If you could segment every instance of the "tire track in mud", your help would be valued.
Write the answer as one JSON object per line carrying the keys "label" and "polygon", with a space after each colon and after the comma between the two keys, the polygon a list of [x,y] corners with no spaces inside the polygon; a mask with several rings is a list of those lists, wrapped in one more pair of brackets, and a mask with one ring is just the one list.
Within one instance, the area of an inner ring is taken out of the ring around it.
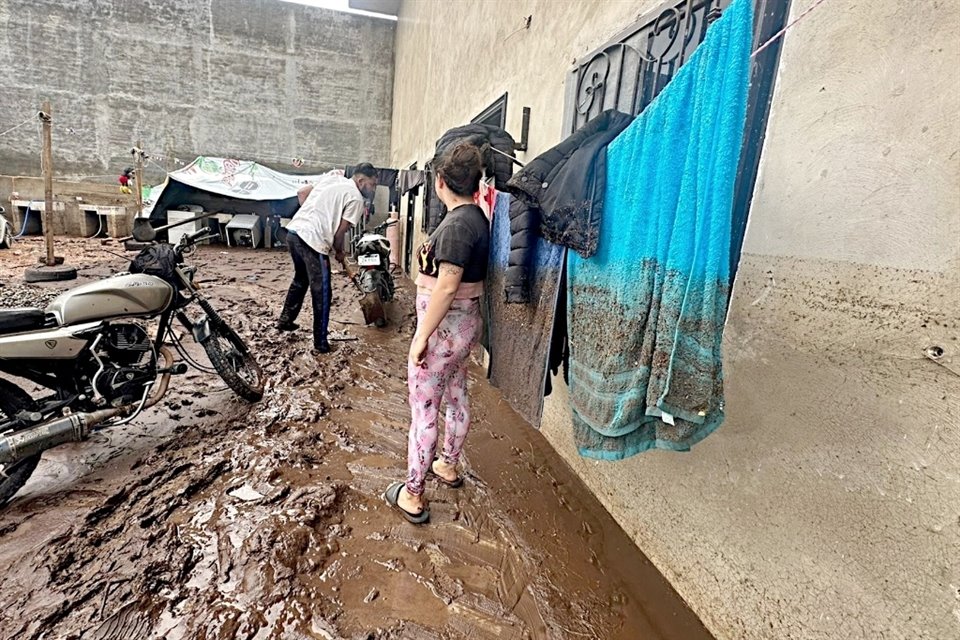
{"label": "tire track in mud", "polygon": [[[433,524],[417,529],[384,506],[380,494],[389,482],[404,475],[407,427],[405,356],[413,327],[405,309],[412,306],[412,292],[401,288],[391,327],[381,331],[363,328],[353,294],[344,279],[336,279],[333,327],[360,339],[338,343],[337,352],[317,360],[309,355],[310,333],[278,334],[271,328],[288,281],[287,257],[281,252],[220,251],[206,246],[195,255],[213,304],[250,344],[270,379],[263,402],[250,406],[226,393],[200,392],[197,385],[221,388],[220,380],[208,376],[174,379],[170,396],[143,421],[171,434],[142,453],[126,451],[57,494],[36,493],[13,503],[0,517],[0,632],[0,638],[164,638],[205,639],[367,638],[384,639],[699,638],[707,635],[671,590],[667,609],[651,616],[671,621],[687,616],[676,630],[642,612],[618,578],[617,561],[628,569],[645,561],[639,553],[612,561],[596,541],[614,534],[608,517],[559,460],[521,444],[525,437],[539,437],[498,406],[498,394],[474,379],[478,418],[467,449],[465,489],[457,491],[432,483],[428,487]],[[473,464],[473,456],[484,456],[482,473]]]}

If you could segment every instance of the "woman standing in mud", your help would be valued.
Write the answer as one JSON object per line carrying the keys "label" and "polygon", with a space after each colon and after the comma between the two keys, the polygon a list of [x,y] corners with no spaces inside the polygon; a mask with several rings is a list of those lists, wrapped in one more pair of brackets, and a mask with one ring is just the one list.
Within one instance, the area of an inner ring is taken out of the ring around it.
{"label": "woman standing in mud", "polygon": [[[409,401],[412,417],[408,448],[408,473],[406,482],[396,482],[387,489],[384,498],[409,521],[417,525],[430,520],[423,496],[428,473],[449,487],[458,488],[464,483],[456,467],[471,423],[467,387],[467,359],[481,337],[482,321],[479,301],[487,272],[490,236],[489,221],[472,199],[478,190],[482,172],[482,158],[478,147],[468,143],[461,143],[433,162],[436,192],[449,211],[438,228],[418,250],[419,274],[416,282],[418,289],[417,302],[418,326],[410,348],[408,366]],[[437,422],[441,401],[447,405],[442,455],[435,459],[438,437]]]}

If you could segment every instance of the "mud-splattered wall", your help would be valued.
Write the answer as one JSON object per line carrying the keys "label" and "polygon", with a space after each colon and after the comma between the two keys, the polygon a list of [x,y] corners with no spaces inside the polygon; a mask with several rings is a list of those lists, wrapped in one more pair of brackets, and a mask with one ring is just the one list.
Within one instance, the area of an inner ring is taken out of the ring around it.
{"label": "mud-splattered wall", "polygon": [[[620,463],[589,462],[575,455],[565,388],[559,379],[547,404],[542,431],[720,639],[944,638],[960,636],[960,320],[960,74],[960,5],[903,0],[835,0],[822,4],[787,33],[725,344],[727,422],[689,454],[650,452]],[[519,137],[522,106],[532,107],[528,160],[560,140],[565,75],[574,60],[599,46],[660,2],[653,0],[492,0],[482,3],[406,0],[398,25],[393,157],[396,164],[429,158],[434,140],[447,128],[467,121],[508,90],[507,128]],[[791,21],[811,6],[812,1],[792,1]],[[434,109],[422,110],[422,96],[429,90]]]}
{"label": "mud-splattered wall", "polygon": [[[55,119],[54,139],[56,171],[62,177],[113,174],[130,162],[129,149],[138,137],[152,153],[188,161],[198,154],[245,157],[290,170],[292,157],[308,159],[308,167],[364,161],[384,164],[389,157],[393,78],[394,22],[271,0],[1,0],[0,9],[0,131],[34,114],[43,98],[52,100]],[[29,125],[0,138],[0,175],[36,175],[39,171],[39,142],[35,125]],[[162,174],[156,167],[149,167],[155,177]]]}

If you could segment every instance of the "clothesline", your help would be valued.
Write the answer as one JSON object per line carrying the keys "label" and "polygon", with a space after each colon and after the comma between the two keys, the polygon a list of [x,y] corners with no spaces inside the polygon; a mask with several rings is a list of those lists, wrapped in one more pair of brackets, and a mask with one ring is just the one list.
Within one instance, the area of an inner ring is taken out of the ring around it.
{"label": "clothesline", "polygon": [[341,168],[349,164],[348,162],[333,162],[314,159],[309,159],[295,156],[285,158],[273,156],[265,156],[255,154],[257,161],[276,163],[287,163],[298,169],[306,165]]}
{"label": "clothesline", "polygon": [[817,0],[810,7],[800,14],[797,18],[792,21],[766,41],[751,54],[751,58],[755,57],[775,41],[780,38],[792,27],[808,15],[815,9],[822,4],[826,0]]}
{"label": "clothesline", "polygon": [[35,115],[28,118],[22,122],[0,133],[0,137],[1,137],[28,124],[33,121],[37,117]]}
{"label": "clothesline", "polygon": [[172,161],[176,166],[181,167],[186,165],[187,163],[183,161],[176,157],[171,157],[160,155],[150,154],[146,154],[148,161],[153,160],[158,160],[162,162],[168,160]]}
{"label": "clothesline", "polygon": [[118,174],[114,173],[110,173],[112,174],[94,175],[64,174],[59,176],[58,175],[58,179],[63,179],[68,178],[74,180],[88,180],[98,178],[116,178]]}
{"label": "clothesline", "polygon": [[[253,161],[260,163],[267,162],[281,164],[285,163],[291,165],[295,168],[299,169],[308,164],[316,166],[327,167],[342,168],[348,164],[344,162],[332,162],[299,158],[281,158],[273,156],[265,156],[257,154],[251,154]],[[179,166],[184,166],[188,164],[175,157],[171,159]],[[161,155],[148,154],[152,159],[164,160],[165,157]],[[298,160],[300,164],[294,162]]]}
{"label": "clothesline", "polygon": [[[39,120],[38,116],[41,112],[37,112],[37,114],[31,115],[22,122],[0,133],[0,137],[1,137],[9,133],[26,125],[35,120]],[[58,133],[62,134],[63,133],[76,136],[82,133],[71,127],[62,126],[57,128]]]}
{"label": "clothesline", "polygon": [[147,164],[151,164],[161,170],[166,174],[168,170],[164,167],[161,166],[150,157],[151,158],[147,158]]}
{"label": "clothesline", "polygon": [[[347,165],[347,162],[333,162],[314,159],[307,159],[295,156],[286,157],[272,156],[266,156],[254,154],[256,161],[283,164],[289,164],[298,169],[308,164],[323,167],[342,167]],[[37,115],[32,115],[20,123],[0,132],[0,138],[24,126],[37,119]],[[179,167],[186,166],[187,163],[176,157],[169,157],[159,154],[147,154],[152,158],[159,161],[170,160]],[[85,131],[66,126],[57,127],[58,132],[73,136],[81,136]],[[154,165],[166,171],[168,169]]]}

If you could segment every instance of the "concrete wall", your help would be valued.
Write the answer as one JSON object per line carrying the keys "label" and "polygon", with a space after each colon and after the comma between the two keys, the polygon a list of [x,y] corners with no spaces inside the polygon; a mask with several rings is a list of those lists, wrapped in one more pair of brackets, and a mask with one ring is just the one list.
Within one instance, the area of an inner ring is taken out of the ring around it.
{"label": "concrete wall", "polygon": [[[960,4],[917,3],[906,0],[832,0],[804,19],[786,37],[755,198],[725,337],[727,423],[689,454],[650,452],[617,464],[579,459],[573,448],[566,394],[561,384],[547,403],[543,432],[719,638],[938,639],[960,637],[960,312]],[[655,2],[529,0],[476,3],[406,0],[398,23],[393,165],[429,158],[435,140],[445,129],[468,120],[506,90],[510,92],[507,128],[518,135],[522,106],[532,106],[529,159],[559,141],[565,73],[574,59],[602,44]],[[925,355],[934,346],[945,350],[938,363]],[[791,19],[811,4],[795,2]],[[526,15],[533,15],[530,30],[519,30]]]}
{"label": "concrete wall", "polygon": [[[171,159],[157,163],[173,169],[172,157],[187,161],[198,155],[224,155],[259,160],[282,170],[292,171],[290,160],[296,156],[310,160],[304,170],[367,160],[380,165],[389,158],[392,107],[394,22],[270,0],[0,0],[0,131],[34,114],[44,97],[52,100],[54,115],[54,166],[60,177],[101,175],[108,181],[130,163],[129,148],[140,137],[148,151]],[[0,175],[39,175],[39,141],[34,124],[0,138]],[[157,178],[164,172],[150,165],[148,175]]]}

